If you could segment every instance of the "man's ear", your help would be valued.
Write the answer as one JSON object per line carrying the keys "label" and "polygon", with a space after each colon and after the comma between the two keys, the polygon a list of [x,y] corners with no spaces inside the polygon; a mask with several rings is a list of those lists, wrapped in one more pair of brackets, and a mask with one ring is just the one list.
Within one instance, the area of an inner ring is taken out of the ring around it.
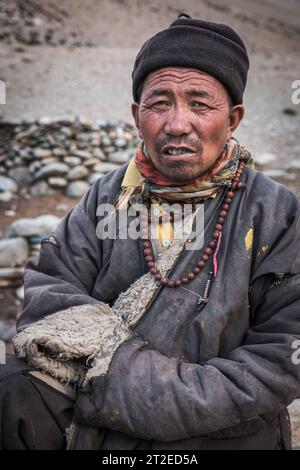
{"label": "man's ear", "polygon": [[233,133],[239,125],[243,118],[245,111],[245,107],[241,104],[237,104],[230,109],[229,120],[227,135],[227,139],[229,140],[232,136]]}
{"label": "man's ear", "polygon": [[133,102],[131,106],[132,115],[134,119],[136,128],[137,128],[139,132],[139,136],[142,140],[141,130],[140,132],[139,117],[139,104],[135,102]]}

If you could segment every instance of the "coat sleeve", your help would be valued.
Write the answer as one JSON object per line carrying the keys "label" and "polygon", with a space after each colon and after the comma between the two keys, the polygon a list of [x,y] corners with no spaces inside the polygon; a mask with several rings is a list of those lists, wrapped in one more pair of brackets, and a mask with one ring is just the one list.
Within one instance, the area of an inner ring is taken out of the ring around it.
{"label": "coat sleeve", "polygon": [[18,332],[29,324],[41,319],[45,316],[73,306],[96,303],[98,301],[89,295],[102,262],[101,242],[96,235],[96,209],[98,189],[99,184],[96,184],[89,190],[76,207],[65,216],[50,239],[43,241],[39,255],[28,261],[25,269],[24,284],[25,291],[24,302],[24,310],[18,321]]}
{"label": "coat sleeve", "polygon": [[296,350],[300,345],[300,275],[294,275],[281,285],[268,290],[255,314],[255,323],[248,331],[243,345],[234,350],[225,358],[217,357],[200,364],[182,362],[176,358],[169,358],[154,350],[141,338],[135,338],[123,343],[115,353],[107,376],[101,378],[80,394],[76,406],[76,417],[78,422],[108,428],[141,438],[162,441],[172,441],[207,434],[246,422],[265,414],[276,412],[291,402],[300,393],[300,352]]}

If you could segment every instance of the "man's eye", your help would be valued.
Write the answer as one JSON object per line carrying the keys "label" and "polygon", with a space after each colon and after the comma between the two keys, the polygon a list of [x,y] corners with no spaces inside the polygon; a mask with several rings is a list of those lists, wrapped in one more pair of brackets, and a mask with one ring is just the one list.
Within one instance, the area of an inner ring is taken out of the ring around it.
{"label": "man's eye", "polygon": [[169,102],[161,100],[159,101],[158,101],[152,104],[151,107],[157,109],[163,109],[168,107],[169,103]]}
{"label": "man's eye", "polygon": [[202,102],[194,101],[191,104],[191,106],[205,109],[208,109],[209,107],[206,103]]}

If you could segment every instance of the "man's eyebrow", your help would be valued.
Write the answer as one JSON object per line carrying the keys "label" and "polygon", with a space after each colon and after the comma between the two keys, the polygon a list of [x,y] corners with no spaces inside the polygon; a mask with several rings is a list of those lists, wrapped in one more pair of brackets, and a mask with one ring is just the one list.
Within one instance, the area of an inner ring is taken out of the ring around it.
{"label": "man's eyebrow", "polygon": [[[159,88],[157,89],[151,90],[147,96],[146,94],[145,100],[148,100],[155,97],[163,96],[167,96],[170,94],[170,90],[163,88]],[[203,90],[196,89],[192,89],[186,92],[186,94],[190,97],[208,98],[210,98],[210,97],[209,93]]]}
{"label": "man's eyebrow", "polygon": [[146,100],[150,99],[154,97],[170,95],[170,91],[166,89],[160,88],[159,89],[155,89],[149,92],[149,94],[147,94],[145,98]]}
{"label": "man's eyebrow", "polygon": [[186,94],[191,97],[191,96],[195,96],[201,98],[210,98],[210,96],[208,92],[202,90],[196,89],[190,89]]}

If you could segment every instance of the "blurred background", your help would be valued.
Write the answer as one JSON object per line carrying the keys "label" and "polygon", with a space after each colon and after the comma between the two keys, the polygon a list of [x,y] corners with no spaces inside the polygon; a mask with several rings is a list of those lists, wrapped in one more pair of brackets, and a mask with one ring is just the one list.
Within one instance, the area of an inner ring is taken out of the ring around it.
{"label": "blurred background", "polygon": [[[235,28],[245,41],[250,57],[250,69],[245,97],[246,115],[235,136],[255,155],[257,169],[300,195],[300,143],[299,139],[300,119],[300,0],[268,0],[262,1],[232,0],[225,2],[218,0],[0,0],[0,339],[5,340],[10,350],[10,340],[15,333],[15,322],[22,309],[24,264],[28,258],[38,252],[41,239],[53,230],[64,215],[73,206],[96,179],[130,159],[138,140],[131,115],[131,73],[135,57],[144,41],[160,30],[167,27],[182,11],[196,18],[226,23]],[[296,401],[291,408],[293,424],[294,446],[300,448],[300,413]]]}

